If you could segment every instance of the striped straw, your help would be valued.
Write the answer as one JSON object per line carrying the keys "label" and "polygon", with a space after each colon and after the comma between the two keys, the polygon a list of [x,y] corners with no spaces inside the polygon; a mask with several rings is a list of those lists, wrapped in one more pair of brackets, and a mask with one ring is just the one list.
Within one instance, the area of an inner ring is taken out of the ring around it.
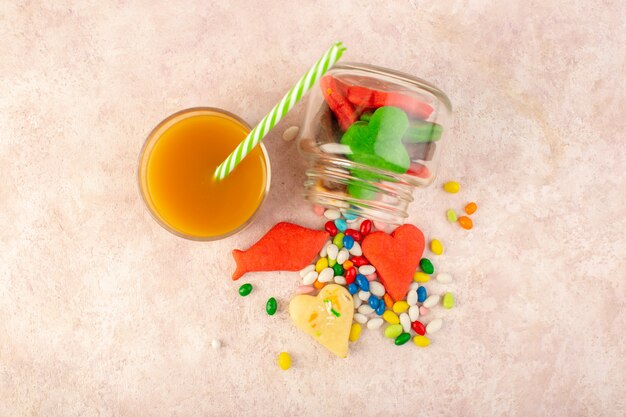
{"label": "striped straw", "polygon": [[261,121],[234,150],[217,168],[214,174],[214,178],[219,181],[223,179],[231,173],[236,167],[267,134],[294,106],[302,97],[321,77],[325,72],[337,62],[346,49],[341,42],[336,42],[291,89],[282,99]]}

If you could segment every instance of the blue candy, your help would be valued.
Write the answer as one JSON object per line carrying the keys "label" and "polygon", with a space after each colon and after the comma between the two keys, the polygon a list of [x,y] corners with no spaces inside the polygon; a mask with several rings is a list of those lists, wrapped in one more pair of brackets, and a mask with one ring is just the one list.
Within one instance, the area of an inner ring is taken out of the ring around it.
{"label": "blue candy", "polygon": [[425,287],[421,286],[419,286],[417,290],[418,300],[418,302],[423,302],[426,300],[427,296],[427,292]]}
{"label": "blue candy", "polygon": [[355,294],[358,292],[358,288],[357,284],[353,283],[350,283],[347,288],[350,294],[354,295]]}
{"label": "blue candy", "polygon": [[369,291],[370,285],[369,287],[369,282],[365,276],[361,274],[357,274],[356,277],[356,283],[361,290],[365,291]]}
{"label": "blue candy", "polygon": [[368,298],[368,303],[371,308],[375,310],[378,308],[380,301],[381,300],[374,296],[370,296],[369,300]]}
{"label": "blue candy", "polygon": [[382,316],[386,309],[386,306],[384,302],[379,300],[379,304],[375,311],[378,316]]}
{"label": "blue candy", "polygon": [[344,236],[343,241],[343,245],[346,249],[351,250],[354,244],[354,238],[350,236]]}
{"label": "blue candy", "polygon": [[345,220],[340,218],[338,219],[336,219],[334,223],[338,230],[343,233],[344,232],[347,230],[347,224]]}
{"label": "blue candy", "polygon": [[343,216],[346,220],[351,221],[356,219],[357,217],[357,216],[351,213],[343,213]]}

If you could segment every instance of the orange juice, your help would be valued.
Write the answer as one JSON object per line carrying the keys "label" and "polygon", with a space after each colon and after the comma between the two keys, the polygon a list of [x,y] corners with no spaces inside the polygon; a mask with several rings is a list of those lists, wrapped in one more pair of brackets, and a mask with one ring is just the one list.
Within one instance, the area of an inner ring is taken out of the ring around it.
{"label": "orange juice", "polygon": [[155,218],[171,231],[188,238],[204,240],[210,240],[226,236],[238,230],[248,223],[263,201],[269,184],[268,161],[262,145],[256,147],[227,178],[219,182],[213,179],[214,170],[248,134],[250,128],[235,116],[218,109],[198,108],[183,111],[171,116],[160,124],[150,135],[142,151],[139,176],[143,197]]}

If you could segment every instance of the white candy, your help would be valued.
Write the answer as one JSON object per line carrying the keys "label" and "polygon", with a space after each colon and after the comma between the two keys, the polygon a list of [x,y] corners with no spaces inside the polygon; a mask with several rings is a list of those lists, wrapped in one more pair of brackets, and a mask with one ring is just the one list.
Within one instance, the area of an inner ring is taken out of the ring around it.
{"label": "white candy", "polygon": [[419,286],[420,286],[420,283],[416,282],[412,282],[409,287],[410,290],[412,291],[416,291]]}
{"label": "white candy", "polygon": [[339,251],[336,259],[337,263],[342,264],[349,258],[349,253],[347,249],[343,248],[340,250]]}
{"label": "white candy", "polygon": [[452,275],[448,273],[438,273],[436,277],[436,280],[440,283],[446,284],[452,282]]}
{"label": "white candy", "polygon": [[353,298],[354,308],[357,309],[363,302],[360,298],[356,297],[351,297]]}
{"label": "white candy", "polygon": [[333,244],[329,244],[327,248],[327,254],[328,258],[332,260],[336,260],[338,255],[339,250],[337,246]]}
{"label": "white candy", "polygon": [[379,282],[375,281],[372,281],[369,283],[370,287],[370,292],[374,295],[378,297],[383,297],[385,293],[385,289],[383,285]]}
{"label": "white candy", "polygon": [[324,269],[319,273],[318,278],[317,278],[319,282],[323,283],[332,281],[334,276],[334,271],[333,269],[328,267]]}
{"label": "white candy", "polygon": [[291,141],[297,137],[299,131],[299,127],[297,126],[292,126],[290,127],[289,127],[284,131],[282,136],[283,140],[288,141],[286,142]]}
{"label": "white candy", "polygon": [[318,276],[318,273],[314,270],[310,271],[303,277],[303,285],[310,285],[314,283]]}
{"label": "white candy", "polygon": [[414,305],[409,308],[408,313],[411,323],[419,319],[419,307],[416,305]]}
{"label": "white candy", "polygon": [[366,276],[376,272],[376,268],[374,266],[370,265],[364,265],[360,267],[359,268],[359,273]]}
{"label": "white candy", "polygon": [[328,246],[332,244],[332,242],[331,241],[327,241],[324,245],[319,254],[322,258],[327,256],[327,252]]}
{"label": "white candy", "polygon": [[329,209],[324,212],[324,217],[325,217],[330,220],[335,220],[341,217],[341,215],[339,211],[333,209]]}
{"label": "white candy", "polygon": [[335,276],[334,278],[334,282],[337,284],[342,285],[346,285],[347,283],[345,277],[341,276]]}
{"label": "white candy", "polygon": [[366,315],[372,314],[374,311],[375,310],[368,305],[369,304],[362,304],[358,309],[358,313],[360,313]]}
{"label": "white candy", "polygon": [[361,324],[365,324],[368,320],[368,318],[364,315],[360,313],[355,313],[353,317],[354,321],[355,321]]}
{"label": "white candy", "polygon": [[325,153],[336,154],[351,154],[352,152],[350,147],[346,145],[335,143],[326,143],[320,146],[321,151]]}
{"label": "white candy", "polygon": [[214,339],[211,341],[211,345],[213,349],[219,349],[221,347],[221,343],[218,339]]}
{"label": "white candy", "polygon": [[362,291],[362,290],[358,292],[358,296],[361,300],[366,301],[370,298],[370,294],[371,295],[369,291]]}
{"label": "white candy", "polygon": [[310,271],[314,271],[315,267],[315,265],[311,264],[313,265],[309,265],[301,270],[300,271],[299,273],[301,277],[303,277],[307,275]]}
{"label": "white candy", "polygon": [[415,290],[409,290],[409,292],[407,294],[406,299],[407,303],[411,306],[415,306],[417,303],[418,298],[417,293]]}
{"label": "white candy", "polygon": [[426,325],[426,329],[427,333],[431,334],[436,332],[440,330],[442,326],[443,320],[439,318],[438,318],[431,321]]}
{"label": "white candy", "polygon": [[367,323],[367,328],[371,330],[373,330],[377,329],[381,327],[383,323],[383,319],[379,317],[377,317],[370,319]]}
{"label": "white candy", "polygon": [[408,314],[406,312],[402,313],[401,313],[399,317],[400,323],[401,324],[404,331],[405,332],[409,333],[411,329],[411,321]]}
{"label": "white candy", "polygon": [[439,295],[434,294],[429,296],[428,297],[423,303],[423,306],[427,308],[431,308],[435,306],[439,303],[440,297]]}
{"label": "white candy", "polygon": [[359,243],[355,241],[352,247],[349,251],[350,254],[354,256],[360,256],[362,255],[362,251],[361,247]]}

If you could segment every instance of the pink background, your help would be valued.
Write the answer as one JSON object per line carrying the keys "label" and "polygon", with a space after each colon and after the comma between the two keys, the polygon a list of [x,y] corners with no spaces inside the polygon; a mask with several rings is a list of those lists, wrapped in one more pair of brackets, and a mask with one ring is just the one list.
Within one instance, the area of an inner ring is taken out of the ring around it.
{"label": "pink background", "polygon": [[[625,97],[626,11],[621,1],[470,1],[162,2],[151,1],[0,2],[0,416],[106,416],[313,415],[622,416],[626,413],[625,284]],[[434,311],[445,323],[428,349],[394,346],[378,334],[366,331],[344,361],[331,356],[293,327],[284,309],[300,278],[292,272],[249,276],[256,291],[242,300],[229,278],[233,265],[229,250],[251,244],[279,219],[319,228],[322,221],[302,206],[303,165],[293,144],[281,140],[282,130],[301,121],[301,105],[267,138],[274,174],[270,196],[253,228],[218,243],[189,242],[169,234],[152,221],[139,196],[136,178],[137,157],[145,136],[163,117],[189,106],[208,105],[225,108],[255,124],[336,38],[350,47],[343,60],[368,62],[412,73],[434,82],[449,94],[455,109],[438,181],[433,187],[416,192],[410,220],[443,241],[448,251],[435,265],[454,274],[458,308]],[[470,233],[445,222],[444,211],[474,199],[480,204]],[[279,371],[274,359],[282,349],[291,352],[295,366],[287,372]],[[440,190],[445,179],[459,179],[464,189],[454,197]],[[277,296],[282,310],[273,318],[264,314],[265,299]],[[212,338],[223,340],[220,351],[210,348]]]}

